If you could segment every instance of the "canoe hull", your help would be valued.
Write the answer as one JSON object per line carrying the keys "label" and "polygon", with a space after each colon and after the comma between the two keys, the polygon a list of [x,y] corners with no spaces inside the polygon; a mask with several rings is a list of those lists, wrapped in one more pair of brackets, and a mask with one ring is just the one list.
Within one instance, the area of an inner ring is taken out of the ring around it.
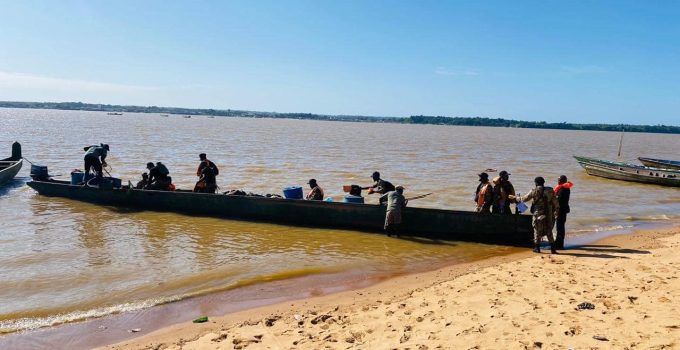
{"label": "canoe hull", "polygon": [[1,161],[4,163],[10,163],[9,167],[3,168],[5,169],[0,170],[0,187],[7,183],[13,180],[22,168],[23,160],[19,159],[18,161]]}
{"label": "canoe hull", "polygon": [[661,169],[635,165],[631,164],[602,161],[596,159],[584,157],[575,157],[579,163],[586,171],[590,175],[611,179],[649,184],[676,187],[680,187],[680,172],[666,169]]}
{"label": "canoe hull", "polygon": [[[27,184],[42,195],[67,198],[105,205],[206,216],[211,216],[241,220],[287,224],[300,226],[351,229],[374,232],[382,232],[385,216],[385,207],[376,205],[312,201],[197,193],[178,191],[174,192],[127,189],[104,190],[71,185],[67,182],[57,181],[32,181]],[[523,215],[482,215],[470,212],[408,207],[403,212],[403,235],[452,240],[518,246],[530,246],[532,238],[531,216]]]}
{"label": "canoe hull", "polygon": [[639,157],[638,160],[646,166],[651,167],[659,168],[663,169],[680,170],[680,161],[676,161],[657,159],[651,158]]}

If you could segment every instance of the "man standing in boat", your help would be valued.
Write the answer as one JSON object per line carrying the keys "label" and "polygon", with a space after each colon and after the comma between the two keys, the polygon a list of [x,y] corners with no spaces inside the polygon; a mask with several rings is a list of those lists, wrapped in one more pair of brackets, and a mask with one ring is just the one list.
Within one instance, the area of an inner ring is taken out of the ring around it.
{"label": "man standing in boat", "polygon": [[477,204],[476,208],[476,212],[484,214],[489,214],[493,201],[493,188],[489,180],[487,172],[483,172],[478,174],[480,183],[477,187],[475,194],[475,201]]}
{"label": "man standing in boat", "polygon": [[559,203],[559,209],[557,213],[556,224],[556,237],[555,241],[556,249],[563,250],[566,231],[565,226],[567,215],[570,211],[569,203],[570,195],[570,191],[573,186],[572,182],[568,181],[566,175],[561,175],[558,180],[558,185],[553,189]]}
{"label": "man standing in boat", "polygon": [[91,169],[93,169],[95,173],[95,176],[99,178],[103,177],[103,167],[107,165],[105,160],[109,149],[109,145],[103,143],[98,146],[94,145],[83,148],[86,152],[84,159],[85,174],[87,179],[87,174],[89,174]]}
{"label": "man standing in boat", "polygon": [[540,244],[543,236],[546,236],[550,244],[551,253],[555,254],[557,253],[552,233],[555,218],[559,210],[559,203],[551,187],[544,187],[545,181],[543,177],[535,177],[535,188],[530,191],[527,195],[514,197],[514,195],[508,196],[521,202],[532,201],[531,210],[533,217],[532,223],[534,230],[534,247],[533,251],[540,254]]}
{"label": "man standing in boat", "polygon": [[314,179],[310,179],[308,183],[311,189],[310,192],[306,195],[306,199],[309,200],[319,200],[319,201],[324,199],[324,192],[322,188],[318,185],[316,180]]}
{"label": "man standing in boat", "polygon": [[219,173],[218,167],[211,161],[207,159],[207,155],[204,153],[199,154],[200,163],[197,170],[197,176],[199,176],[199,179],[194,188],[194,192],[215,193],[217,188],[216,181],[216,177]]}
{"label": "man standing in boat", "polygon": [[404,188],[401,186],[397,186],[394,191],[390,191],[383,195],[379,200],[380,204],[387,203],[387,207],[384,228],[388,236],[394,235],[399,236],[402,222],[402,210],[406,207],[408,200],[404,198],[403,192]]}
{"label": "man standing in boat", "polygon": [[499,176],[493,180],[494,184],[494,196],[492,209],[493,213],[497,213],[505,215],[513,214],[510,208],[511,203],[515,202],[514,198],[515,194],[514,186],[512,184],[509,180],[509,173],[504,170],[499,173]]}
{"label": "man standing in boat", "polygon": [[388,181],[384,180],[380,178],[380,173],[376,171],[372,174],[372,178],[374,181],[374,185],[366,187],[362,187],[362,190],[368,190],[368,194],[377,193],[381,194],[385,194],[391,191],[395,191],[394,185]]}

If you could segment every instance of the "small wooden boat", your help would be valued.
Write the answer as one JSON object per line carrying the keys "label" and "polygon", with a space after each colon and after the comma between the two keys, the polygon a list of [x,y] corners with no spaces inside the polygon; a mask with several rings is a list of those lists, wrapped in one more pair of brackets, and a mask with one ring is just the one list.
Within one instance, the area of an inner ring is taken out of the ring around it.
{"label": "small wooden boat", "polygon": [[[168,211],[186,214],[218,217],[249,221],[278,223],[296,226],[349,229],[378,232],[382,231],[385,218],[385,206],[365,204],[244,196],[198,193],[187,191],[164,191],[140,190],[123,187],[118,189],[102,189],[73,185],[66,181],[34,181],[26,183],[41,195],[66,198],[111,206],[160,211]],[[458,241],[466,241],[517,246],[529,246],[532,241],[532,232],[531,217],[527,215],[485,215],[472,212],[408,207],[403,212],[403,234],[407,236],[437,238]]]}
{"label": "small wooden boat", "polygon": [[640,157],[637,159],[646,166],[658,168],[667,169],[680,170],[680,161],[676,161],[650,158]]}
{"label": "small wooden boat", "polygon": [[23,161],[21,151],[21,145],[16,141],[12,146],[12,155],[11,157],[0,160],[0,186],[1,186],[13,180],[14,178],[22,168]]}
{"label": "small wooden boat", "polygon": [[115,116],[119,116],[124,114],[123,113],[115,112],[108,112],[107,115]]}
{"label": "small wooden boat", "polygon": [[182,117],[184,118],[190,118],[193,116],[189,115],[185,115],[185,116]]}
{"label": "small wooden boat", "polygon": [[585,157],[573,156],[586,171],[590,175],[619,180],[667,186],[680,187],[680,171],[643,166],[618,162],[612,162]]}

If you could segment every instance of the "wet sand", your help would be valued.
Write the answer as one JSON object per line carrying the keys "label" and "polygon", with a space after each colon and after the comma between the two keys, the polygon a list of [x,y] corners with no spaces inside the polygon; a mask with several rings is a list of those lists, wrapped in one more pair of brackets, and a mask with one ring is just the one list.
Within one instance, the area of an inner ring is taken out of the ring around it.
{"label": "wet sand", "polygon": [[[245,284],[237,288],[185,299],[138,310],[117,313],[102,317],[93,316],[83,321],[66,323],[34,330],[18,332],[0,337],[0,349],[29,350],[63,348],[76,349],[87,349],[120,342],[144,335],[166,327],[189,321],[201,315],[213,316],[231,314],[241,311],[294,300],[298,300],[365,288],[372,285],[407,274],[433,270],[439,267],[459,265],[464,260],[471,266],[489,266],[511,258],[519,252],[526,252],[525,248],[509,247],[500,247],[495,250],[498,255],[489,259],[487,255],[479,255],[472,259],[463,259],[452,257],[434,264],[411,266],[401,272],[377,273],[363,269],[356,269],[331,273],[321,273],[265,281],[255,281],[251,284]],[[133,328],[139,332],[130,332]],[[405,240],[412,239],[406,236]]]}
{"label": "wet sand", "polygon": [[[396,348],[427,349],[440,348],[495,349],[573,348],[604,349],[673,349],[680,348],[680,303],[680,253],[680,226],[668,229],[647,230],[613,237],[565,251],[560,255],[521,253],[477,263],[456,265],[428,272],[394,278],[363,289],[272,305],[212,318],[205,324],[183,323],[171,326],[134,339],[106,347],[111,349],[242,349]],[[591,303],[595,309],[578,309],[580,303]]]}

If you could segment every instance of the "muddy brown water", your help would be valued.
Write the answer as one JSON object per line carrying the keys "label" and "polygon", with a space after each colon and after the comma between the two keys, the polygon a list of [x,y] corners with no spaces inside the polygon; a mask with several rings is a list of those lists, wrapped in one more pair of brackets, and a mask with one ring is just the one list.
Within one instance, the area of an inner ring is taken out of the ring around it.
{"label": "muddy brown water", "polygon": [[[204,152],[221,167],[218,182],[222,190],[241,189],[258,193],[280,193],[283,186],[302,185],[314,177],[333,200],[342,200],[342,184],[371,184],[370,174],[377,169],[395,185],[405,185],[407,196],[436,192],[432,195],[409,204],[413,206],[470,210],[478,173],[488,168],[509,171],[517,192],[529,192],[535,176],[544,176],[552,186],[559,175],[564,173],[575,183],[568,226],[571,235],[581,237],[630,228],[647,223],[676,222],[680,217],[680,189],[613,181],[587,176],[571,155],[582,155],[615,160],[620,134],[599,132],[336,122],[294,120],[168,116],[128,113],[118,117],[96,112],[17,109],[0,109],[0,155],[9,154],[12,141],[21,141],[26,159],[49,166],[50,172],[65,180],[73,169],[84,167],[82,146],[102,142],[111,144],[108,160],[114,176],[136,182],[148,161],[162,161],[167,165],[178,188],[193,188],[199,153]],[[0,190],[0,333],[9,333],[153,307],[160,304],[277,281],[285,286],[286,281],[345,273],[366,278],[414,272],[447,263],[467,262],[512,252],[512,248],[455,242],[432,244],[343,230],[302,228],[146,211],[129,211],[56,198],[41,197],[25,185],[29,166],[28,162],[17,180]],[[638,156],[679,159],[680,135],[625,134],[622,159],[632,161]],[[266,298],[285,297],[267,294]]]}

